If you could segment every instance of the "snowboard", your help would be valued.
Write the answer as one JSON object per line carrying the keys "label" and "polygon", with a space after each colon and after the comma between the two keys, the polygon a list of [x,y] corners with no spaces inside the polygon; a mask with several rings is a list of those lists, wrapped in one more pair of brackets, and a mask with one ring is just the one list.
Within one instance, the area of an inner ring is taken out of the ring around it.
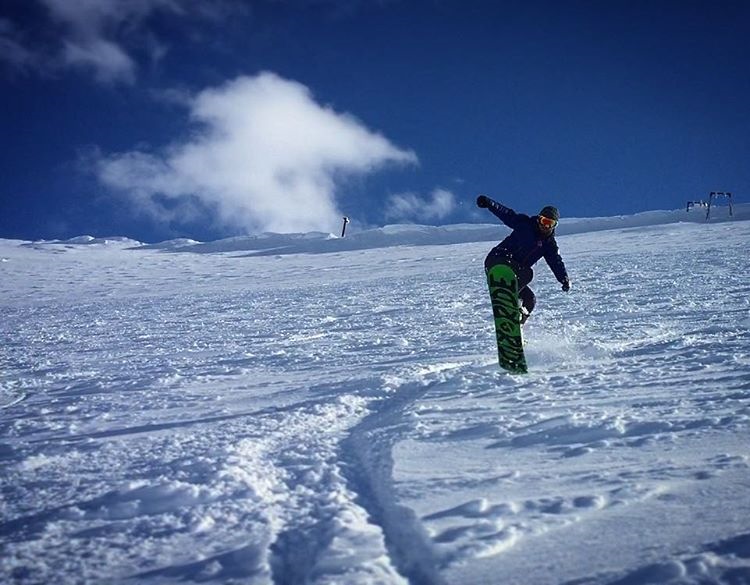
{"label": "snowboard", "polygon": [[498,351],[499,366],[512,373],[528,373],[527,365],[523,350],[523,341],[520,321],[521,315],[519,304],[518,287],[518,279],[513,269],[505,264],[499,264],[490,268],[487,274],[487,278],[492,305]]}

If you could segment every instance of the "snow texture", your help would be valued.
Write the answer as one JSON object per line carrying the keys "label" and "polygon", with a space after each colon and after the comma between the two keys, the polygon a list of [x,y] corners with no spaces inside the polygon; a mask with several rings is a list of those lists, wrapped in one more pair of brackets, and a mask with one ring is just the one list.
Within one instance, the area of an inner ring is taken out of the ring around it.
{"label": "snow texture", "polygon": [[750,273],[748,208],[736,205],[733,221],[677,212],[654,212],[628,217],[562,221],[558,240],[574,286],[567,295],[541,262],[533,284],[540,302],[525,330],[529,375],[510,375],[498,370],[490,306],[482,265],[487,250],[506,233],[500,225],[392,226],[339,238],[329,234],[267,235],[204,243],[182,240],[147,246],[125,238],[32,242],[0,241],[0,582],[17,584],[140,583],[333,584],[733,584],[750,582]]}

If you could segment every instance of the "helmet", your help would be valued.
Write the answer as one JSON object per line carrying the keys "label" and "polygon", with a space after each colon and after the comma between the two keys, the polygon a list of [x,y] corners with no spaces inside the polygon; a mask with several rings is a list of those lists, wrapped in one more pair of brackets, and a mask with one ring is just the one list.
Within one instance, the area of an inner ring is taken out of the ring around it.
{"label": "helmet", "polygon": [[560,216],[559,212],[557,208],[553,206],[546,206],[537,214],[556,221],[559,221]]}

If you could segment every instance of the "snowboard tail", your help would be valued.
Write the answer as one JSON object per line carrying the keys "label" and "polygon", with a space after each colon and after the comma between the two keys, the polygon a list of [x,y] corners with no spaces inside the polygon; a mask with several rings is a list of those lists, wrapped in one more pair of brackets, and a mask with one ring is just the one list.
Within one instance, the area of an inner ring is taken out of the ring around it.
{"label": "snowboard tail", "polygon": [[518,279],[515,272],[509,265],[499,264],[490,268],[487,273],[487,279],[491,298],[498,350],[499,365],[506,370],[513,373],[527,373],[528,371],[523,349],[523,341],[520,321],[521,317],[518,292]]}

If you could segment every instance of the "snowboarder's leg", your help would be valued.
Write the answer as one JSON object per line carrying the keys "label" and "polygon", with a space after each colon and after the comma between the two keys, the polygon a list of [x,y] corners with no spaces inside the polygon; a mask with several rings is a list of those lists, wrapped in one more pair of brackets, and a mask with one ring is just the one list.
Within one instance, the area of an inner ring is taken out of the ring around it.
{"label": "snowboarder's leg", "polygon": [[533,269],[529,267],[524,267],[517,270],[518,278],[519,297],[521,312],[521,325],[525,324],[536,303],[536,298],[534,293],[528,286],[532,280],[534,275]]}
{"label": "snowboarder's leg", "polygon": [[519,290],[519,298],[521,302],[522,313],[521,322],[522,326],[525,323],[536,304],[536,298],[534,293],[530,287],[526,286]]}

